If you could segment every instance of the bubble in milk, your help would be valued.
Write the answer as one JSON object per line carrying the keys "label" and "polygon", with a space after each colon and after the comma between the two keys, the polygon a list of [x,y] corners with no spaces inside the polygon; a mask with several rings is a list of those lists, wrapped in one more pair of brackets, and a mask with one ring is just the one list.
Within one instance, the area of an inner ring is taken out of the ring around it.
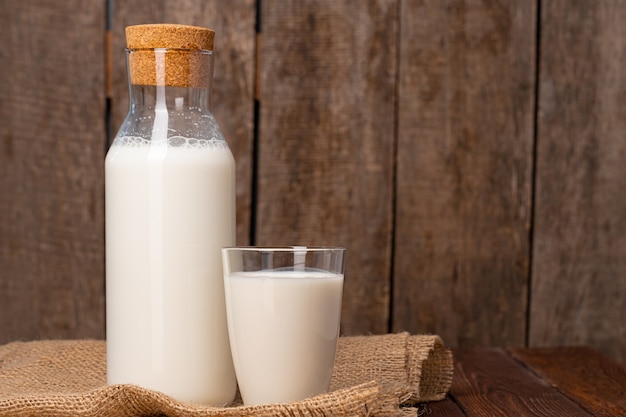
{"label": "bubble in milk", "polygon": [[[227,143],[222,139],[215,137],[208,139],[189,138],[181,136],[172,136],[167,139],[168,147],[177,148],[202,149],[224,149],[228,147]],[[142,148],[143,147],[150,147],[152,140],[140,137],[132,136],[124,136],[115,138],[113,145],[117,146]]]}
{"label": "bubble in milk", "polygon": [[168,142],[169,146],[174,147],[181,147],[185,146],[186,142],[185,138],[178,136],[176,137],[172,137],[168,139]]}

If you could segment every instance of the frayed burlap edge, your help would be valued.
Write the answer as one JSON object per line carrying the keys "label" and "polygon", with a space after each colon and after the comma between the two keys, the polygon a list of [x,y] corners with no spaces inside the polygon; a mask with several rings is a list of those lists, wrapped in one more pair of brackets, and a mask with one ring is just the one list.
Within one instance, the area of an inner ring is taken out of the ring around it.
{"label": "frayed burlap edge", "polygon": [[177,401],[163,394],[131,385],[119,385],[107,386],[82,394],[41,396],[23,396],[16,398],[0,399],[0,416],[24,417],[29,416],[46,416],[63,417],[67,416],[92,417],[125,417],[148,416],[205,417],[308,417],[316,415],[350,416],[393,415],[393,407],[385,403],[379,386],[375,381],[346,389],[337,391],[293,403],[218,408],[186,404]]}
{"label": "frayed burlap edge", "polygon": [[407,363],[408,383],[410,394],[408,401],[413,403],[422,402],[436,401],[444,399],[451,385],[453,376],[453,358],[451,350],[445,348],[442,339],[435,335],[429,335],[425,336],[407,336]]}
{"label": "frayed burlap edge", "polygon": [[411,335],[407,332],[393,334],[369,336],[353,336],[340,338],[335,366],[330,389],[344,388],[371,380],[377,380],[386,392],[391,393],[398,398],[401,405],[440,400],[445,398],[451,384],[453,375],[453,359],[451,351],[445,347],[440,337],[436,335]]}

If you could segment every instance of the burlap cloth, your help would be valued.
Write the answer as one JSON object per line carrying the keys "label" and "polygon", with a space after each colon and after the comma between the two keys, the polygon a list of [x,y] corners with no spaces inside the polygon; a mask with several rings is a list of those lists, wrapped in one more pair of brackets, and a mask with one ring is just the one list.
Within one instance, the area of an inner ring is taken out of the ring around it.
{"label": "burlap cloth", "polygon": [[443,399],[450,386],[452,378],[452,355],[437,335],[412,336],[406,333],[376,336],[340,337],[337,355],[329,393],[294,403],[251,406],[234,405],[226,408],[209,407],[179,402],[163,394],[130,385],[106,386],[106,348],[104,340],[84,340],[15,342],[0,346],[0,416],[153,416],[183,417],[202,416],[214,417],[249,416],[399,416],[408,413],[415,415],[415,403]]}

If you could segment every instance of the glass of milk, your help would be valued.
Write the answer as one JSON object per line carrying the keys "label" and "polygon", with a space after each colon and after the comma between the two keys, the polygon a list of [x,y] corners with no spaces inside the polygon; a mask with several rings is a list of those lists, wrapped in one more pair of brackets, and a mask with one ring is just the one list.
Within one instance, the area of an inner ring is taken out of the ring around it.
{"label": "glass of milk", "polygon": [[231,350],[240,392],[245,405],[252,405],[298,401],[326,392],[330,383],[339,333],[344,272],[344,249],[335,247],[231,247],[222,249],[227,318]]}

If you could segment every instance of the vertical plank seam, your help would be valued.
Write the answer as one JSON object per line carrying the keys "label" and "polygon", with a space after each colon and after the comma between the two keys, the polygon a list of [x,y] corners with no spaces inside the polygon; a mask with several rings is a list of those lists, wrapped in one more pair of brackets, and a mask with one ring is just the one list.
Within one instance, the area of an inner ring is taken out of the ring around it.
{"label": "vertical plank seam", "polygon": [[389,284],[389,294],[388,317],[387,332],[394,332],[394,302],[395,298],[394,294],[395,290],[395,256],[397,208],[397,192],[399,133],[399,96],[401,52],[401,2],[404,0],[397,0],[395,5],[396,9],[396,23],[397,27],[396,34],[396,52],[394,92],[393,117],[394,117],[392,138],[393,142],[392,158],[391,199],[391,222],[390,245]]}
{"label": "vertical plank seam", "polygon": [[529,348],[530,342],[531,318],[533,267],[535,214],[536,202],[537,160],[539,133],[539,110],[540,88],[540,74],[541,44],[542,4],[541,0],[536,0],[535,55],[534,81],[533,122],[533,132],[531,170],[529,227],[528,238],[528,259],[527,282],[526,307],[525,340],[525,346]]}
{"label": "vertical plank seam", "polygon": [[113,139],[112,114],[113,78],[113,45],[113,34],[112,29],[114,0],[105,0],[105,48],[104,52],[105,58],[105,113],[104,117],[105,135],[105,155]]}
{"label": "vertical plank seam", "polygon": [[[104,141],[104,155],[106,155],[112,142],[114,133],[112,126],[113,121],[112,112],[113,80],[113,59],[112,55],[113,51],[113,22],[114,0],[104,0],[105,4],[105,48],[104,52],[105,56],[105,114],[103,115],[104,121],[105,136]],[[105,274],[101,277],[102,281],[102,291],[104,295],[105,305],[106,310],[106,250],[102,259],[104,264],[102,270]],[[102,334],[106,337],[106,311],[104,315],[105,319],[101,325],[103,326]],[[105,222],[101,224],[101,234],[106,240]],[[100,204],[104,204],[103,200]]]}
{"label": "vertical plank seam", "polygon": [[256,231],[258,198],[258,177],[260,130],[261,72],[261,47],[262,25],[262,0],[257,0],[255,14],[255,30],[256,34],[255,39],[255,44],[254,63],[255,73],[253,78],[254,86],[253,88],[254,94],[253,124],[251,182],[250,197],[250,218],[249,239],[250,245],[256,245]]}

